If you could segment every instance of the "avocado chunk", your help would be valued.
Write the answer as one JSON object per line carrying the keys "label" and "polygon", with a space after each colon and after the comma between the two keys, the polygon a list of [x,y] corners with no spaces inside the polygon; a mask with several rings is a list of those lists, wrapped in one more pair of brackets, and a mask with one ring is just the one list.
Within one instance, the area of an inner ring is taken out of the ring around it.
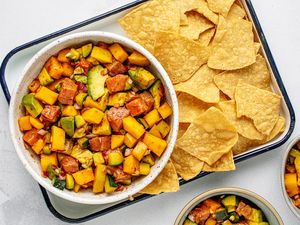
{"label": "avocado chunk", "polygon": [[119,152],[115,151],[117,152],[110,152],[108,156],[108,165],[113,166],[117,166],[123,163],[124,159],[124,158],[121,152]]}
{"label": "avocado chunk", "polygon": [[108,102],[107,105],[110,106],[119,107],[124,106],[127,94],[128,93],[120,92],[109,96]]}
{"label": "avocado chunk", "polygon": [[71,137],[74,135],[74,131],[75,127],[74,122],[74,117],[72,116],[68,116],[70,117],[62,117],[60,120],[60,122],[61,126],[66,133]]}
{"label": "avocado chunk", "polygon": [[91,43],[87,44],[83,46],[82,47],[82,55],[85,59],[91,52],[93,47],[93,45],[94,44]]}
{"label": "avocado chunk", "polygon": [[160,80],[158,80],[151,86],[150,91],[150,92],[154,99],[154,105],[156,109],[160,107],[160,103],[162,98],[164,95],[164,88]]}
{"label": "avocado chunk", "polygon": [[196,225],[198,224],[188,219],[185,219],[184,223],[182,224],[185,225]]}
{"label": "avocado chunk", "polygon": [[50,76],[45,68],[45,66],[41,71],[38,77],[39,81],[40,81],[41,85],[46,86],[54,81],[51,76]]}
{"label": "avocado chunk", "polygon": [[94,165],[96,166],[100,164],[104,164],[105,162],[105,161],[101,152],[98,152],[93,154]]}
{"label": "avocado chunk", "polygon": [[85,84],[87,84],[87,76],[83,75],[75,75],[74,77],[75,81]]}
{"label": "avocado chunk", "polygon": [[78,160],[83,168],[88,168],[92,165],[93,161],[93,153],[91,151],[87,150],[83,150],[77,145],[78,146],[74,146],[72,150],[71,156]]}
{"label": "avocado chunk", "polygon": [[128,72],[131,79],[132,79],[136,86],[138,86],[141,90],[147,89],[152,85],[155,80],[155,77],[148,71],[143,68],[139,67],[131,69]]}
{"label": "avocado chunk", "polygon": [[80,56],[80,52],[76,50],[73,48],[70,49],[72,50],[68,51],[70,52],[66,54],[66,57],[74,61],[75,61],[79,60]]}
{"label": "avocado chunk", "polygon": [[81,115],[77,115],[76,114],[75,119],[76,128],[79,128],[85,125],[86,123],[84,119]]}
{"label": "avocado chunk", "polygon": [[227,212],[225,208],[221,208],[217,210],[215,214],[216,220],[218,221],[222,221],[228,218],[228,216]]}
{"label": "avocado chunk", "polygon": [[228,219],[232,222],[236,223],[239,222],[240,218],[240,216],[235,212],[231,212],[229,215]]}
{"label": "avocado chunk", "polygon": [[88,88],[88,94],[91,96],[93,100],[96,100],[102,96],[105,92],[104,88],[106,79],[108,78],[108,75],[102,75],[103,72],[102,71],[104,70],[102,66],[98,65],[96,66],[95,66],[89,71],[87,80]]}
{"label": "avocado chunk", "polygon": [[61,180],[57,177],[53,178],[52,182],[53,186],[61,190],[65,190],[64,189],[66,186],[66,182],[65,180]]}
{"label": "avocado chunk", "polygon": [[75,100],[78,106],[79,105],[81,107],[82,107],[87,96],[87,93],[78,93],[80,94],[76,95]]}
{"label": "avocado chunk", "polygon": [[88,138],[84,137],[77,140],[79,146],[84,149],[87,149],[89,145],[89,141]]}
{"label": "avocado chunk", "polygon": [[253,222],[257,222],[258,223],[263,222],[263,215],[262,211],[254,208],[252,208],[252,210],[251,214],[247,219]]}
{"label": "avocado chunk", "polygon": [[133,81],[128,77],[127,81],[126,81],[124,90],[127,91],[131,90],[133,86]]}
{"label": "avocado chunk", "polygon": [[74,189],[75,184],[73,176],[70,174],[66,174],[66,189],[72,190],[73,189]]}
{"label": "avocado chunk", "polygon": [[107,88],[105,88],[104,91],[104,93],[99,102],[101,110],[102,111],[104,112],[106,110],[109,97],[109,93]]}
{"label": "avocado chunk", "polygon": [[143,163],[144,162],[150,164],[150,166],[153,166],[155,163],[155,157],[154,159],[153,155],[150,154],[145,156],[142,158]]}
{"label": "avocado chunk", "polygon": [[117,187],[117,185],[115,181],[114,177],[110,176],[112,175],[107,175],[105,181],[105,183],[104,188],[106,193],[110,193],[114,192]]}
{"label": "avocado chunk", "polygon": [[78,66],[74,69],[73,74],[76,75],[80,75],[84,74],[84,69],[82,67]]}
{"label": "avocado chunk", "polygon": [[236,196],[234,195],[229,195],[222,199],[222,204],[227,208],[229,206],[237,206],[238,204],[238,200]]}
{"label": "avocado chunk", "polygon": [[33,93],[23,96],[22,103],[25,107],[27,111],[31,116],[35,118],[42,112],[43,108],[39,102],[35,98]]}

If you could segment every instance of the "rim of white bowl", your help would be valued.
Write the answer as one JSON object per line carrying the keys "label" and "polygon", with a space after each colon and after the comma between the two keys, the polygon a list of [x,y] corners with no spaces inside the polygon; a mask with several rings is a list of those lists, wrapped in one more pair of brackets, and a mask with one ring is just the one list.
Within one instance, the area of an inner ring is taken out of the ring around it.
{"label": "rim of white bowl", "polygon": [[284,178],[285,172],[285,168],[289,153],[293,146],[299,141],[300,141],[300,136],[297,136],[289,143],[284,153],[283,159],[282,162],[280,175],[281,183],[281,187],[284,198],[286,203],[290,209],[299,220],[300,218],[300,209],[299,209],[293,204],[292,200],[288,195],[285,186]]}
{"label": "rim of white bowl", "polygon": [[[166,71],[154,56],[146,49],[137,43],[123,36],[109,32],[95,31],[89,31],[85,32],[80,32],[64,36],[52,42],[44,47],[35,54],[26,65],[14,88],[11,99],[9,110],[9,122],[10,132],[15,149],[21,161],[27,170],[38,183],[50,192],[57,196],[72,202],[84,204],[98,205],[112,203],[127,199],[140,191],[154,180],[159,174],[167,163],[175,145],[179,123],[178,114],[179,114],[176,94],[171,81]],[[32,168],[31,167],[23,155],[23,151],[26,150],[23,144],[21,145],[17,140],[15,132],[15,121],[13,109],[16,107],[15,102],[16,94],[27,71],[36,60],[49,50],[57,45],[70,40],[71,39],[80,38],[83,37],[96,37],[100,39],[103,38],[108,38],[116,42],[125,42],[133,49],[137,50],[147,57],[148,59],[162,77],[165,82],[169,92],[173,111],[173,115],[172,132],[166,149],[163,156],[157,161],[156,167],[150,174],[143,178],[143,182],[136,185],[132,188],[129,188],[112,196],[107,196],[99,198],[95,195],[94,199],[71,195],[54,187]]]}
{"label": "rim of white bowl", "polygon": [[187,211],[191,210],[194,204],[197,204],[206,199],[207,197],[220,195],[221,194],[232,193],[234,192],[238,194],[236,195],[243,194],[249,196],[251,196],[259,201],[269,209],[272,213],[280,225],[284,225],[284,224],[279,214],[275,208],[265,199],[259,195],[253,192],[246,189],[234,187],[227,187],[223,188],[211,189],[202,193],[198,195],[188,202],[180,212],[176,219],[174,223],[174,225],[181,225],[180,223],[185,215]]}

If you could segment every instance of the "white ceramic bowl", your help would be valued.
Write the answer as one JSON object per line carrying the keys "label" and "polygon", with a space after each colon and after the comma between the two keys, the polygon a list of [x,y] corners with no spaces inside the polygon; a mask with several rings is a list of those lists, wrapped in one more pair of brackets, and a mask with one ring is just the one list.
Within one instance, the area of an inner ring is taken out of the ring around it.
{"label": "white ceramic bowl", "polygon": [[225,194],[233,194],[244,198],[250,201],[256,205],[257,205],[257,207],[261,209],[269,222],[270,225],[284,225],[284,224],[281,218],[278,213],[273,207],[270,203],[260,196],[250,191],[244,189],[238,188],[218,188],[220,189],[216,189],[210,190],[201,194],[197,196],[188,203],[182,210],[176,219],[174,225],[183,225],[183,223],[185,219],[191,210],[196,207],[199,203],[203,202],[205,199]]}
{"label": "white ceramic bowl", "polygon": [[[53,194],[70,201],[85,204],[103,204],[110,203],[125,199],[137,193],[153,181],[164,167],[169,159],[174,147],[178,130],[178,105],[175,91],[171,82],[165,70],[153,55],[140,45],[131,40],[122,36],[111,33],[95,31],[72,34],[61,38],[52,42],[42,49],[29,61],[15,86],[11,99],[9,113],[10,132],[17,154],[27,170],[37,182]],[[171,130],[168,137],[168,145],[164,153],[152,168],[150,174],[145,177],[139,179],[131,184],[124,191],[111,194],[95,194],[90,191],[86,191],[77,193],[66,190],[62,191],[52,186],[50,179],[41,177],[41,172],[39,158],[31,151],[25,149],[22,138],[22,134],[19,130],[17,121],[19,117],[23,115],[21,104],[22,98],[28,92],[27,87],[34,78],[36,77],[46,61],[49,57],[56,54],[62,49],[73,46],[79,46],[88,42],[97,42],[102,41],[108,43],[118,42],[128,49],[138,51],[148,58],[151,63],[150,69],[162,82],[165,88],[166,98],[173,110],[173,114],[170,120]]]}
{"label": "white ceramic bowl", "polygon": [[300,137],[296,137],[296,138],[292,140],[288,146],[284,155],[282,163],[280,177],[281,175],[281,186],[284,197],[287,204],[293,213],[300,219],[300,209],[296,207],[293,203],[291,198],[288,195],[286,191],[284,180],[285,170],[286,163],[288,159],[289,153],[293,146],[299,141],[300,141]]}

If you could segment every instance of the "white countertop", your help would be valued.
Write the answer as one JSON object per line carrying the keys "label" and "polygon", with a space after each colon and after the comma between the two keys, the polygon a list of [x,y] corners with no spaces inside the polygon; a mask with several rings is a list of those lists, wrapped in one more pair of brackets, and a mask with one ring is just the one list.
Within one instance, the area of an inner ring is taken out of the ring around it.
{"label": "white countertop", "polygon": [[[206,190],[217,187],[230,186],[242,187],[258,193],[269,201],[278,211],[287,225],[296,225],[300,223],[288,208],[284,201],[280,186],[279,174],[282,155],[285,149],[286,144],[278,149],[238,164],[236,172],[213,174],[184,186],[177,194],[164,194],[88,222],[85,224],[122,225],[141,225],[167,225],[172,224],[181,208],[196,195]],[[28,0],[24,1],[10,0],[2,0],[0,10],[0,26],[1,30],[0,47],[0,62],[9,50],[23,43],[96,15],[132,0],[91,0],[87,1],[71,0],[56,0],[48,1]],[[1,90],[0,92],[0,187],[0,225],[64,224],[50,213],[45,204],[37,184],[25,170],[14,151],[8,132],[8,105]],[[296,0],[283,1],[279,0],[252,0],[288,93],[293,104],[296,114],[300,112],[300,64],[300,1]],[[295,137],[300,131],[297,123],[292,137]]]}

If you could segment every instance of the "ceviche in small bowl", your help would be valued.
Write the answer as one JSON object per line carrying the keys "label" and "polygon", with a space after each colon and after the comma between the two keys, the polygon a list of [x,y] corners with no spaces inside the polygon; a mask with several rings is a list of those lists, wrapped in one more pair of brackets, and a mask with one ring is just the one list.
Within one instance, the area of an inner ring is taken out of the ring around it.
{"label": "ceviche in small bowl", "polygon": [[167,163],[175,143],[178,127],[178,106],[175,92],[166,72],[156,59],[145,49],[131,40],[114,34],[102,32],[84,32],[67,36],[57,40],[45,47],[36,54],[26,66],[20,80],[17,84],[11,101],[10,112],[10,128],[15,147],[20,158],[26,168],[41,185],[56,195],[71,201],[88,204],[105,204],[128,198],[140,191],[153,181]]}

